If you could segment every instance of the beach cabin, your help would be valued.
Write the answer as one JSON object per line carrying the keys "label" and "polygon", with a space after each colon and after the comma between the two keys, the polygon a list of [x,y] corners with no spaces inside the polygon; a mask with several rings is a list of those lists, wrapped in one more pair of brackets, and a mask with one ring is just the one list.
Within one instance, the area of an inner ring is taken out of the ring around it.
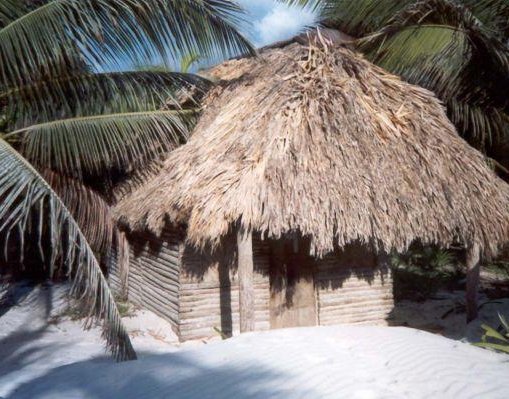
{"label": "beach cabin", "polygon": [[492,253],[508,234],[507,211],[508,188],[487,166],[483,156],[460,138],[433,93],[407,83],[372,64],[336,40],[334,35],[314,34],[305,41],[302,37],[262,50],[258,57],[230,60],[208,72],[218,82],[203,98],[203,111],[189,142],[171,153],[158,174],[120,201],[114,210],[131,249],[127,269],[110,271],[128,298],[170,320],[181,341],[254,330],[343,323],[384,323],[393,307],[391,274],[387,264],[389,251],[404,251],[415,239],[425,243],[462,244],[468,252],[470,293],[475,286],[479,253]]}

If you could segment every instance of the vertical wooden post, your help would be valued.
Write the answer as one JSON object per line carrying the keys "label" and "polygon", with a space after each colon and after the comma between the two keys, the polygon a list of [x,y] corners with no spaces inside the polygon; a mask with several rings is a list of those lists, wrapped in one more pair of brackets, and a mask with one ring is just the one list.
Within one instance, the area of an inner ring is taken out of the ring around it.
{"label": "vertical wooden post", "polygon": [[238,266],[239,288],[239,306],[240,328],[240,333],[254,331],[254,302],[253,271],[254,267],[253,262],[252,233],[242,232],[240,227],[237,232],[237,244]]}
{"label": "vertical wooden post", "polygon": [[467,324],[478,317],[478,294],[480,274],[480,248],[479,244],[475,244],[467,249],[466,258],[467,275],[466,280],[466,306]]}

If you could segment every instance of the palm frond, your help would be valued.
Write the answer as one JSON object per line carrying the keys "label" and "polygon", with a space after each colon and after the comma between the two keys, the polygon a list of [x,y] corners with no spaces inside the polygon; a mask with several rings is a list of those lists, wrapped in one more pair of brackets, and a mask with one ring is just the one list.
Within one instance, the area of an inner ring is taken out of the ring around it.
{"label": "palm frond", "polygon": [[389,1],[369,0],[358,0],[354,1],[348,0],[280,0],[280,2],[290,5],[298,5],[313,10],[319,14],[322,21],[326,21],[333,24],[346,33],[355,37],[362,37],[368,34],[376,31],[382,28],[400,11],[411,4],[414,0],[393,0]]}
{"label": "palm frond", "polygon": [[183,0],[179,1],[167,0],[53,0],[15,20],[0,30],[0,79],[0,86],[15,87],[30,77],[37,80],[40,76],[56,76],[62,74],[78,53],[91,65],[110,65],[118,69],[128,62],[141,65],[149,63],[156,59],[166,62],[179,59],[182,54],[197,53],[209,57],[227,56],[233,53],[253,52],[251,45],[234,27],[243,20],[242,10],[235,2],[228,0]]}
{"label": "palm frond", "polygon": [[446,0],[422,0],[413,3],[396,14],[389,23],[380,30],[379,34],[389,34],[395,31],[399,31],[410,26],[419,26],[431,24],[449,28],[461,32],[467,36],[472,47],[473,51],[481,52],[489,57],[486,60],[491,68],[497,69],[502,74],[509,74],[509,60],[508,47],[490,27],[485,26],[479,18],[467,7],[454,1]]}
{"label": "palm frond", "polygon": [[94,74],[88,73],[72,75],[63,75],[53,78],[49,77],[0,93],[0,104],[4,104],[4,112],[11,124],[11,129],[19,129],[29,125],[47,122],[59,119],[106,114],[153,111],[170,101],[175,102],[174,95],[177,90],[204,90],[207,86],[206,80],[195,75],[172,72],[127,71],[123,72],[102,73]]}
{"label": "palm frond", "polygon": [[180,63],[180,67],[179,70],[184,73],[188,73],[192,66],[199,61],[200,61],[201,57],[199,54],[193,53],[187,55],[183,57]]}
{"label": "palm frond", "polygon": [[324,17],[326,9],[333,6],[335,0],[275,0],[277,1],[291,7],[298,6],[306,10],[311,10],[309,11],[315,12],[322,17]]}
{"label": "palm frond", "polygon": [[449,118],[472,144],[485,151],[490,146],[501,142],[509,136],[509,115],[502,109],[491,107],[484,107],[462,101],[452,99],[446,103]]}
{"label": "palm frond", "polygon": [[335,27],[356,38],[360,49],[375,63],[413,83],[431,89],[446,104],[449,116],[463,136],[476,148],[491,154],[497,146],[509,139],[509,50],[509,1],[505,0],[357,0],[280,0],[287,4],[297,4],[318,9],[322,19],[327,25]]}
{"label": "palm frond", "polygon": [[482,23],[494,32],[499,32],[501,37],[507,39],[509,36],[509,2],[506,0],[463,0],[463,2]]}
{"label": "palm frond", "polygon": [[57,194],[81,229],[89,244],[96,254],[105,254],[113,247],[116,231],[116,226],[111,214],[110,207],[101,195],[77,180],[66,177],[47,169],[41,172],[40,174]]}
{"label": "palm frond", "polygon": [[41,232],[45,225],[51,231],[51,245],[53,252],[52,267],[58,254],[64,256],[68,275],[73,281],[71,293],[85,303],[90,311],[89,317],[94,317],[103,320],[103,333],[108,347],[119,360],[135,359],[136,356],[105,278],[91,249],[79,227],[65,206],[48,184],[44,180],[17,152],[4,141],[0,139],[0,198],[2,202],[0,209],[0,233],[5,234],[15,228],[26,230],[28,217],[34,210],[39,213],[47,212],[49,217],[41,218],[38,228]]}
{"label": "palm frond", "polygon": [[103,265],[107,264],[108,274],[117,269],[123,272],[118,275],[123,275],[125,281],[127,276],[124,272],[128,269],[129,261],[129,250],[124,233],[119,230],[112,216],[110,206],[99,193],[86,186],[80,181],[63,176],[47,169],[42,171],[41,175],[56,193],[69,211],[78,225],[97,258]]}
{"label": "palm frond", "polygon": [[401,28],[389,35],[373,36],[360,40],[360,46],[375,63],[392,72],[400,75],[410,82],[426,87],[443,95],[453,96],[458,93],[459,87],[463,87],[459,81],[462,72],[469,60],[471,50],[468,37],[462,32],[445,25],[428,24]]}
{"label": "palm frond", "polygon": [[7,25],[23,15],[28,11],[27,8],[23,2],[19,0],[2,0],[0,3],[0,28],[1,28]]}
{"label": "palm frond", "polygon": [[[360,39],[364,50],[374,51],[378,55],[382,54],[385,59],[391,58],[390,64],[394,65],[402,62],[407,65],[411,63],[406,57],[412,52],[410,60],[420,62],[427,61],[430,65],[424,65],[431,70],[430,64],[435,64],[438,55],[446,58],[452,54],[443,53],[445,49],[453,53],[457,60],[457,54],[464,54],[470,50],[485,55],[485,62],[492,64],[490,68],[505,76],[509,74],[509,57],[507,44],[499,32],[495,31],[493,24],[483,25],[483,19],[504,20],[509,24],[504,16],[509,12],[508,0],[457,1],[445,0],[393,0],[389,1],[361,0],[353,2],[348,0],[324,0],[318,2],[322,12],[321,17],[336,25],[340,29],[352,36]],[[285,1],[285,3],[311,4],[315,2],[305,1]],[[405,53],[398,57],[400,51]],[[426,57],[420,60],[417,56]],[[455,46],[450,44],[455,40]],[[444,43],[449,45],[444,49]]]}
{"label": "palm frond", "polygon": [[5,136],[6,140],[13,143],[28,161],[40,169],[47,168],[64,175],[79,179],[85,176],[100,176],[104,178],[108,173],[119,171],[124,173],[140,167],[154,158],[171,150],[186,141],[189,133],[185,118],[193,115],[193,111],[154,111],[146,112],[115,114],[67,119],[35,125],[12,132]]}
{"label": "palm frond", "polygon": [[470,9],[456,2],[445,0],[424,0],[413,3],[394,15],[390,22],[377,32],[362,39],[361,46],[376,63],[389,70],[400,75],[412,83],[423,86],[435,92],[448,106],[449,114],[461,133],[480,149],[484,149],[496,139],[509,135],[505,121],[507,117],[505,110],[509,105],[506,94],[509,89],[509,48],[491,28],[485,26]]}

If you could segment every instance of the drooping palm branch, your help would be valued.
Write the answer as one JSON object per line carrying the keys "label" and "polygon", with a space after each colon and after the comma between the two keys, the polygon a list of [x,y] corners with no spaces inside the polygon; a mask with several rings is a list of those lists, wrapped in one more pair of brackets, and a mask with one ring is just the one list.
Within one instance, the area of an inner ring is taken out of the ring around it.
{"label": "drooping palm branch", "polygon": [[156,57],[166,62],[177,59],[182,54],[198,53],[208,57],[224,56],[233,53],[253,51],[248,41],[233,27],[241,21],[241,10],[234,2],[225,0],[137,0],[52,0],[12,21],[0,30],[0,52],[2,59],[0,66],[0,84],[11,86],[46,75],[58,76],[73,64],[75,54],[79,53],[89,65],[105,65],[122,68],[126,60],[142,65]]}
{"label": "drooping palm branch", "polygon": [[34,165],[39,168],[46,168],[79,179],[85,174],[96,176],[105,176],[108,171],[117,170],[129,171],[142,166],[149,160],[176,147],[187,139],[187,127],[184,120],[185,112],[192,113],[194,111],[150,111],[129,113],[109,114],[58,120],[29,126],[6,134],[4,138],[15,143],[20,152]]}
{"label": "drooping palm branch", "polygon": [[340,0],[290,0],[284,2],[314,7],[321,15],[323,20],[356,38],[358,46],[372,61],[412,82],[434,91],[446,104],[450,118],[456,125],[460,133],[479,149],[490,152],[490,148],[501,142],[509,141],[509,99],[506,94],[509,88],[509,2],[505,0],[360,0],[356,1]]}
{"label": "drooping palm branch", "polygon": [[[0,210],[0,231],[8,232],[15,228],[26,230],[30,214],[34,212],[45,215],[37,228],[40,236],[44,226],[50,230],[52,251],[53,258],[49,265],[55,265],[57,255],[64,254],[67,268],[67,274],[73,278],[72,294],[86,302],[90,311],[89,316],[104,319],[104,335],[108,346],[112,351],[115,357],[119,359],[135,359],[136,356],[127,333],[122,323],[121,318],[104,276],[94,254],[80,228],[60,199],[46,182],[26,160],[4,141],[0,139],[0,157],[1,161],[0,190],[0,196],[2,203]],[[51,270],[50,275],[55,271]]]}
{"label": "drooping palm branch", "polygon": [[[172,66],[177,65],[189,54],[216,58],[253,51],[251,44],[235,29],[243,19],[242,9],[232,0],[1,0],[0,5],[0,202],[0,233],[8,236],[13,229],[23,233],[29,230],[34,212],[39,220],[38,232],[51,230],[51,268],[57,268],[56,259],[63,259],[69,276],[74,280],[73,291],[85,300],[93,314],[104,319],[104,329],[108,345],[119,359],[129,359],[135,356],[92,247],[98,256],[108,251],[116,232],[109,215],[108,202],[115,194],[107,192],[116,177],[138,172],[178,145],[185,141],[196,111],[196,104],[184,111],[172,97],[177,90],[202,88],[206,83],[201,78],[185,73],[170,72]],[[165,69],[150,71],[128,71],[129,66],[162,63]],[[90,184],[103,187],[100,193],[91,189]],[[170,110],[161,110],[170,103]]]}
{"label": "drooping palm branch", "polygon": [[81,182],[50,170],[51,169],[45,169],[40,174],[61,200],[66,206],[87,239],[90,246],[96,254],[105,255],[111,251],[117,233],[115,224],[111,214],[111,210],[109,205],[101,195]]}
{"label": "drooping palm branch", "polygon": [[73,116],[80,117],[128,112],[155,111],[159,109],[161,105],[169,101],[176,101],[173,97],[176,90],[181,90],[187,88],[205,89],[208,83],[204,79],[197,76],[185,73],[162,71],[129,71],[100,73],[80,72],[72,74],[43,79],[18,87],[0,93],[0,104],[6,104],[5,112],[14,123],[9,127],[14,130],[36,124]]}

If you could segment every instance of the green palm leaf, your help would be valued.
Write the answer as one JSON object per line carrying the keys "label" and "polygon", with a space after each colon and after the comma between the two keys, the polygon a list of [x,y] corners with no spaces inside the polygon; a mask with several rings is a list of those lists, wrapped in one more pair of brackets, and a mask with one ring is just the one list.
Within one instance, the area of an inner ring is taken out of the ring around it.
{"label": "green palm leaf", "polygon": [[509,33],[509,2],[506,0],[463,0],[463,2],[482,23],[483,24],[488,27],[494,32],[501,32],[501,37],[506,37]]}
{"label": "green palm leaf", "polygon": [[4,27],[18,18],[24,14],[28,11],[23,2],[18,0],[2,0],[0,3],[0,28]]}
{"label": "green palm leaf", "polygon": [[479,106],[459,101],[455,99],[451,99],[446,103],[450,120],[457,126],[459,131],[464,132],[469,132],[469,139],[479,148],[485,150],[487,145],[495,145],[506,139],[509,131],[509,116],[503,109],[487,106]]}
{"label": "green palm leaf", "polygon": [[484,150],[498,140],[509,135],[503,114],[507,115],[504,110],[509,104],[506,96],[502,94],[505,87],[509,89],[509,49],[491,28],[487,27],[466,7],[456,2],[445,0],[427,0],[413,3],[394,15],[387,25],[374,34],[361,40],[361,47],[376,63],[389,70],[399,74],[411,82],[433,90],[448,106],[449,115],[460,131],[477,147]]}
{"label": "green palm leaf", "polygon": [[492,338],[496,339],[497,340],[502,341],[509,344],[509,340],[496,330],[493,328],[485,324],[482,324],[481,327],[485,332],[483,335],[483,339]]}
{"label": "green palm leaf", "polygon": [[475,346],[478,346],[487,349],[491,349],[502,352],[509,353],[509,346],[504,344],[499,344],[487,342],[482,342],[478,343],[474,343]]}
{"label": "green palm leaf", "polygon": [[66,258],[67,274],[73,279],[72,294],[80,299],[82,303],[86,304],[90,312],[89,316],[103,319],[103,334],[109,347],[117,359],[122,360],[136,358],[130,339],[122,323],[121,318],[104,276],[96,259],[91,249],[79,227],[65,206],[51,188],[37,172],[18,154],[4,140],[0,140],[0,196],[2,203],[0,210],[0,232],[4,234],[17,227],[26,232],[27,217],[34,211],[39,213],[48,212],[48,217],[39,219],[43,222],[38,227],[41,235],[44,226],[50,228],[53,253],[51,266],[54,267],[57,254]]}
{"label": "green palm leaf", "polygon": [[73,58],[79,53],[89,65],[110,65],[120,69],[128,61],[134,64],[144,65],[156,59],[166,62],[179,59],[180,55],[194,53],[212,57],[225,56],[235,53],[253,51],[248,41],[233,27],[243,19],[241,9],[231,0],[138,0],[53,0],[13,21],[0,30],[0,52],[2,59],[0,66],[0,86],[13,87],[23,84],[27,79],[38,80],[40,76],[55,76],[65,73],[67,67],[72,67]]}
{"label": "green palm leaf", "polygon": [[330,19],[340,24],[340,28],[348,32],[356,31],[356,37],[360,37],[378,30],[385,26],[392,17],[403,8],[411,4],[414,0],[393,0],[389,1],[369,0],[358,0],[354,1],[348,0],[279,0],[282,2],[291,5],[299,5],[313,10],[319,13],[322,19],[326,20]]}
{"label": "green palm leaf", "polygon": [[380,32],[375,35],[360,40],[360,47],[379,65],[388,70],[403,76],[411,82],[427,87],[431,87],[440,92],[443,96],[452,97],[460,91],[464,90],[459,81],[462,77],[461,72],[467,65],[471,50],[468,37],[463,33],[444,25],[428,24],[426,25],[413,26],[399,28],[390,34]]}
{"label": "green palm leaf", "polygon": [[183,57],[180,64],[180,71],[184,72],[185,73],[189,72],[189,71],[193,65],[199,61],[200,61],[201,57],[199,54],[192,53],[194,54],[189,54]]}
{"label": "green palm leaf", "polygon": [[207,86],[207,81],[195,75],[171,72],[127,71],[123,72],[100,73],[96,74],[86,73],[59,76],[53,78],[49,77],[0,93],[0,104],[4,103],[4,113],[10,121],[13,129],[17,129],[34,124],[47,122],[57,119],[62,119],[103,114],[110,114],[149,111],[157,110],[167,103],[172,101],[178,109],[174,96],[177,90],[204,90]]}
{"label": "green palm leaf", "polygon": [[35,125],[12,132],[5,136],[6,140],[14,143],[19,150],[32,164],[41,169],[47,168],[62,174],[81,179],[85,176],[94,176],[105,177],[109,173],[117,171],[127,172],[140,167],[152,159],[173,149],[188,138],[188,129],[185,118],[193,115],[193,111],[156,111],[132,113],[115,114],[67,119]]}

